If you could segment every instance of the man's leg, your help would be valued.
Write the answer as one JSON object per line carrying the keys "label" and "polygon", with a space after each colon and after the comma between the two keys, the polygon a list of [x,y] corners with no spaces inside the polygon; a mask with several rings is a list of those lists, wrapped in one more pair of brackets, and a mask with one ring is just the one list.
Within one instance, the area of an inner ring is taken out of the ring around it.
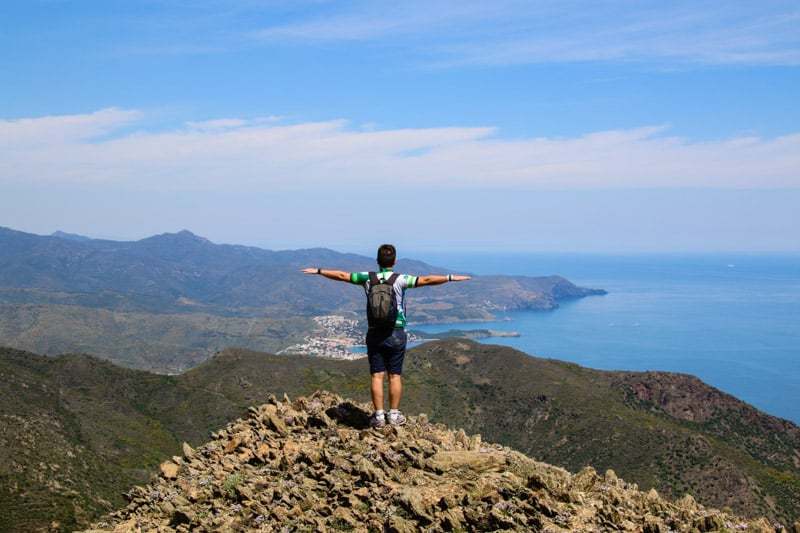
{"label": "man's leg", "polygon": [[387,367],[389,375],[389,391],[390,409],[388,422],[393,425],[402,425],[406,423],[406,419],[399,410],[399,406],[402,395],[402,369],[406,346],[407,337],[403,329],[396,329],[393,333],[392,338],[391,357]]}
{"label": "man's leg", "polygon": [[386,369],[384,360],[382,347],[383,337],[372,330],[368,330],[366,337],[369,367],[371,376],[371,394],[374,410],[382,412],[384,408],[384,402],[383,383]]}
{"label": "man's leg", "polygon": [[[382,411],[384,408],[384,396],[383,387],[385,372],[381,371],[382,372],[375,372],[371,374],[371,394],[375,411]],[[390,388],[390,398],[392,397]]]}
{"label": "man's leg", "polygon": [[[390,409],[399,409],[399,406],[402,394],[402,374],[395,374],[389,373],[389,393]],[[381,395],[382,393],[382,387],[381,389]]]}

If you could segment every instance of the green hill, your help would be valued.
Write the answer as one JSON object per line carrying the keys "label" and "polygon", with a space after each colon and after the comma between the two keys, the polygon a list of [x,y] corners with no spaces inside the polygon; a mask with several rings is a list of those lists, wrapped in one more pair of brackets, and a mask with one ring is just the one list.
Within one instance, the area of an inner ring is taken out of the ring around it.
{"label": "green hill", "polygon": [[[601,472],[611,467],[625,479],[673,498],[690,492],[700,503],[752,517],[763,515],[786,523],[800,516],[800,429],[789,422],[771,417],[691,377],[665,373],[623,373],[598,371],[563,362],[531,357],[509,348],[452,340],[427,343],[408,352],[405,410],[410,413],[426,412],[433,421],[481,434],[488,440],[509,445],[537,459],[575,471],[589,464]],[[207,441],[209,432],[244,414],[248,406],[261,404],[269,394],[306,395],[323,388],[360,401],[368,399],[366,362],[278,356],[244,350],[227,350],[180,376],[164,376],[121,368],[88,356],[43,357],[7,349],[0,352],[0,414],[3,420],[0,442],[2,489],[0,496],[0,529],[27,531],[56,520],[66,529],[122,504],[121,493],[134,484],[141,484],[160,461],[179,453],[183,440],[193,445]]]}

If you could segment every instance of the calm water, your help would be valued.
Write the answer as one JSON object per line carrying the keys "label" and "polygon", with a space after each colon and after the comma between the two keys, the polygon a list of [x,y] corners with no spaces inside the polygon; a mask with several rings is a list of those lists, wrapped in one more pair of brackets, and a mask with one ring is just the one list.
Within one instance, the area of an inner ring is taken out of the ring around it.
{"label": "calm water", "polygon": [[[431,263],[480,274],[497,273],[539,275],[558,273],[581,285],[607,289],[610,294],[566,303],[554,312],[514,312],[495,322],[412,327],[435,333],[453,327],[516,330],[522,337],[489,339],[485,342],[509,345],[531,354],[565,360],[600,369],[663,370],[689,373],[772,414],[800,423],[800,255],[744,254],[608,256],[568,254],[504,255],[419,253],[414,255]],[[413,294],[409,294],[409,318],[413,322]]]}

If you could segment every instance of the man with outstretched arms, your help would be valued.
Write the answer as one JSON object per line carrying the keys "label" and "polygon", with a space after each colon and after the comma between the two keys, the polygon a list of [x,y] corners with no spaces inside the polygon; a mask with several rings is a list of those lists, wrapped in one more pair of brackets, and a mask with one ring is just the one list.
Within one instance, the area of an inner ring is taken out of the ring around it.
{"label": "man with outstretched arms", "polygon": [[[405,329],[407,322],[404,290],[429,285],[437,285],[453,281],[466,281],[471,277],[463,275],[437,275],[415,276],[393,272],[396,256],[395,246],[385,243],[377,251],[378,272],[348,272],[317,268],[304,268],[303,273],[321,275],[329,279],[351,283],[363,286],[367,297],[367,314],[369,326],[366,341],[371,377],[371,395],[375,410],[370,420],[371,427],[383,427],[387,423],[394,425],[403,425],[407,421],[399,409],[402,392],[402,369],[407,340]],[[387,418],[384,412],[383,382],[387,372],[389,380],[389,396],[390,410]]]}

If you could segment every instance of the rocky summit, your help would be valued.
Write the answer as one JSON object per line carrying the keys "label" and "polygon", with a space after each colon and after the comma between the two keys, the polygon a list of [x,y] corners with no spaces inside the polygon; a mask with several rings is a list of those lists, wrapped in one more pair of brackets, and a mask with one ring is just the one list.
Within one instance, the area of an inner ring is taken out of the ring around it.
{"label": "rocky summit", "polygon": [[[610,470],[601,475],[588,466],[577,474],[537,461],[507,447],[481,441],[481,437],[429,422],[425,414],[410,417],[407,426],[368,429],[368,406],[347,401],[331,393],[321,392],[294,400],[269,398],[266,404],[249,408],[249,415],[212,434],[212,440],[196,450],[184,443],[182,456],[164,462],[148,486],[136,486],[127,493],[128,506],[106,516],[86,531],[354,531],[608,531],[787,531],[765,519],[746,520],[697,504],[690,494],[676,501],[668,501],[652,490],[643,493]],[[787,530],[800,533],[800,523]]]}

